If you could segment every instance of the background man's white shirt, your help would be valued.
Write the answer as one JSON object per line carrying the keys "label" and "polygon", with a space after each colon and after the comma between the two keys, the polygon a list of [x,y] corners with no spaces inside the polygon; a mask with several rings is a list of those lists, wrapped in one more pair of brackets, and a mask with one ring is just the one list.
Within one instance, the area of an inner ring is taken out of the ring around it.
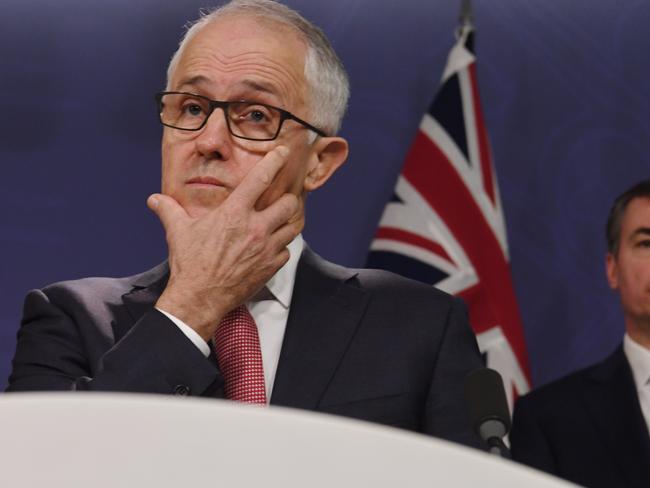
{"label": "background man's white shirt", "polygon": [[650,351],[636,342],[626,333],[624,337],[623,344],[624,351],[632,371],[642,412],[649,432],[650,432]]}

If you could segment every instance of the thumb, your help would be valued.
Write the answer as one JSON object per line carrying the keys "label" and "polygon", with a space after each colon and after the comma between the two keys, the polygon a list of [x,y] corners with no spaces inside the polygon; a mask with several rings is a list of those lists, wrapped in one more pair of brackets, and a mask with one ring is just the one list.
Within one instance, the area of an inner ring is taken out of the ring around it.
{"label": "thumb", "polygon": [[180,222],[188,219],[189,216],[181,205],[174,199],[166,195],[156,193],[149,196],[147,200],[147,205],[158,217],[166,231],[168,231],[173,227],[176,222]]}

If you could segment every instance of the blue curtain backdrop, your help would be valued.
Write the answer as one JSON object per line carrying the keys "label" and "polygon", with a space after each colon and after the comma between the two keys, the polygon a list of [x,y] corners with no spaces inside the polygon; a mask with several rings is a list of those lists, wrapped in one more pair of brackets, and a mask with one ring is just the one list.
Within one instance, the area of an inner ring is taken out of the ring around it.
{"label": "blue curtain backdrop", "polygon": [[[620,339],[624,326],[616,296],[609,291],[604,275],[604,221],[613,197],[632,183],[650,175],[650,69],[648,64],[650,5],[646,0],[474,0],[479,81],[506,215],[514,280],[525,328],[534,383],[539,385],[607,355]],[[2,0],[0,22],[0,388],[5,386],[26,291],[55,281],[92,275],[126,275],[142,271],[165,258],[164,239],[157,219],[145,207],[145,198],[159,188],[159,134],[152,94],[163,87],[166,64],[182,33],[182,25],[211,3],[197,0]],[[343,134],[351,143],[350,160],[328,186],[309,198],[306,239],[322,255],[346,265],[362,266],[377,223],[422,114],[437,87],[456,25],[460,0],[292,0],[287,2],[325,29],[351,74],[352,99]]]}

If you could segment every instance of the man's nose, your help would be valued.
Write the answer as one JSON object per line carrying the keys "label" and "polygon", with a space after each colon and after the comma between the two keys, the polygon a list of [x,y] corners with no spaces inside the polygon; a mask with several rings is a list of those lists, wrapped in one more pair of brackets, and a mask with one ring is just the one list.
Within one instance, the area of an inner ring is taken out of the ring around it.
{"label": "man's nose", "polygon": [[231,135],[226,122],[223,108],[215,108],[208,118],[204,126],[200,131],[196,139],[197,150],[208,159],[216,159],[223,160],[228,159],[230,153]]}

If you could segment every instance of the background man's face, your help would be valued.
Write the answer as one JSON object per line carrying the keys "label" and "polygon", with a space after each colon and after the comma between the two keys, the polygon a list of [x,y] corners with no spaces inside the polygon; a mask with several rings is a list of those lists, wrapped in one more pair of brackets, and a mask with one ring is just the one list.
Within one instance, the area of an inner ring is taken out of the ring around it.
{"label": "background man's face", "polygon": [[629,202],[624,214],[621,225],[619,250],[616,256],[607,255],[607,273],[610,286],[619,291],[627,325],[650,327],[650,198],[636,198]]}
{"label": "background man's face", "polygon": [[[170,90],[195,93],[217,100],[252,100],[283,108],[309,121],[307,98],[308,94],[304,74],[305,45],[292,31],[282,26],[268,24],[242,16],[229,16],[205,26],[187,45],[170,82]],[[262,195],[257,203],[258,210],[264,208],[284,193],[291,192],[302,198],[308,159],[315,157],[307,143],[310,132],[292,121],[286,121],[277,140],[268,142],[250,141],[236,138],[229,133],[222,109],[215,109],[202,131],[186,132],[165,127],[162,142],[162,192],[175,198],[190,215],[198,216],[219,206],[257,162],[271,149],[280,144],[288,146],[291,152],[288,163],[284,166],[269,190]],[[197,182],[196,177],[204,177],[203,182]]]}

